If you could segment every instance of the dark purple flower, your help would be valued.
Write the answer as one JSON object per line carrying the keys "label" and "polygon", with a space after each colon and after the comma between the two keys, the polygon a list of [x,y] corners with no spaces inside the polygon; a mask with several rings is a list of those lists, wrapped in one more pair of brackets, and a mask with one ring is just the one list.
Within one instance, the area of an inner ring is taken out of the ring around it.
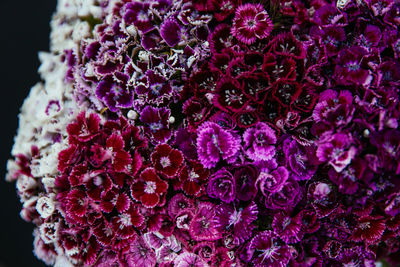
{"label": "dark purple flower", "polygon": [[335,7],[334,3],[330,4],[323,4],[315,13],[313,17],[314,17],[314,22],[321,26],[338,25],[343,26],[347,25],[347,18],[346,13],[342,12],[340,12],[340,10]]}
{"label": "dark purple flower", "polygon": [[235,196],[235,180],[232,174],[224,168],[222,168],[216,172],[211,176],[209,178],[207,190],[209,196],[215,198],[217,198],[227,203],[228,203],[234,200]]}
{"label": "dark purple flower", "polygon": [[298,203],[302,196],[302,192],[300,188],[298,183],[293,179],[289,178],[283,185],[282,190],[269,194],[266,198],[265,202],[265,206],[270,209],[279,210],[290,210]]}
{"label": "dark purple flower", "polygon": [[103,100],[111,111],[116,112],[120,111],[121,108],[128,108],[132,107],[133,101],[133,96],[131,87],[128,84],[129,76],[125,74],[120,73],[114,75],[120,79],[117,82],[114,77],[110,75],[106,75],[98,85],[96,89],[96,94],[99,99]]}
{"label": "dark purple flower", "polygon": [[171,17],[163,21],[160,27],[160,34],[163,39],[164,39],[168,46],[173,47],[181,40],[181,28],[176,19],[172,17]]}
{"label": "dark purple flower", "polygon": [[363,59],[367,54],[367,50],[357,46],[355,46],[350,48],[341,50],[338,55],[336,62],[335,69],[335,76],[338,83],[345,84],[356,84],[361,85],[370,83],[371,77],[369,70],[365,68]]}
{"label": "dark purple flower", "polygon": [[269,127],[266,123],[260,122],[253,127],[249,128],[245,131],[243,135],[244,143],[243,147],[247,156],[251,159],[255,161],[266,160],[270,160],[275,154],[275,147],[274,145],[277,141],[275,133],[273,129]]}
{"label": "dark purple flower", "polygon": [[236,159],[240,146],[240,137],[235,134],[231,131],[224,129],[217,124],[213,122],[204,122],[198,129],[197,146],[197,150],[200,162],[207,168],[211,168],[216,166],[221,160],[226,160],[227,163],[233,163]]}
{"label": "dark purple flower", "polygon": [[235,17],[233,21],[233,26],[231,32],[238,40],[244,43],[249,45],[253,43],[258,39],[263,39],[268,37],[273,28],[273,24],[264,8],[261,4],[257,4],[247,3],[248,4],[241,5],[237,8],[235,13]]}
{"label": "dark purple flower", "polygon": [[159,48],[162,41],[162,37],[160,35],[159,31],[155,30],[153,30],[144,34],[141,40],[141,44],[144,49],[147,50],[151,50]]}
{"label": "dark purple flower", "polygon": [[153,70],[147,70],[146,72],[146,76],[147,80],[146,83],[142,82],[136,87],[135,92],[140,95],[144,95],[146,96],[148,100],[157,102],[163,100],[163,98],[168,98],[170,93],[171,93],[171,87],[168,81],[162,76],[157,73]]}
{"label": "dark purple flower", "polygon": [[321,42],[325,45],[326,49],[326,52],[329,57],[336,56],[340,50],[341,47],[343,43],[346,39],[346,35],[345,31],[343,27],[334,26],[330,26],[323,29],[320,34]]}
{"label": "dark purple flower", "polygon": [[258,176],[258,171],[256,167],[252,165],[244,165],[234,170],[233,175],[235,179],[236,189],[236,197],[240,200],[245,201],[253,200],[257,193],[257,189],[255,185],[256,180]]}
{"label": "dark purple flower", "polygon": [[288,165],[292,172],[290,176],[297,180],[309,180],[313,176],[316,171],[318,166],[315,161],[315,147],[311,146],[302,146],[297,143],[297,141],[293,140],[286,139],[284,142],[283,149],[284,153],[285,153]]}
{"label": "dark purple flower", "polygon": [[152,20],[152,14],[150,8],[150,3],[145,3],[134,1],[135,2],[130,2],[125,5],[124,7],[125,11],[123,17],[127,24],[134,24],[141,32],[146,33],[152,30],[154,27]]}
{"label": "dark purple flower", "polygon": [[149,135],[158,143],[163,143],[169,139],[171,135],[171,131],[169,130],[169,126],[170,110],[166,108],[155,108],[151,106],[146,106],[142,111],[140,115],[140,121],[145,124],[145,132]]}

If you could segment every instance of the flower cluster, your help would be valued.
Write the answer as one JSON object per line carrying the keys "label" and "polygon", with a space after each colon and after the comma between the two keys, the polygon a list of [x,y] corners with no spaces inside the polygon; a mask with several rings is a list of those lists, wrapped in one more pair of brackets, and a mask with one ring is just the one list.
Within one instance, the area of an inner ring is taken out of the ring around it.
{"label": "flower cluster", "polygon": [[36,224],[34,247],[36,255],[49,265],[69,266],[373,266],[378,261],[385,261],[393,266],[400,263],[400,32],[400,2],[387,0],[331,1],[275,0],[255,2],[242,0],[145,0],[91,1],[84,6],[76,1],[61,3],[52,30],[62,29],[54,39],[52,64],[43,64],[45,86],[33,90],[22,111],[21,126],[9,165],[8,180],[17,182],[17,189],[23,203],[22,218]]}

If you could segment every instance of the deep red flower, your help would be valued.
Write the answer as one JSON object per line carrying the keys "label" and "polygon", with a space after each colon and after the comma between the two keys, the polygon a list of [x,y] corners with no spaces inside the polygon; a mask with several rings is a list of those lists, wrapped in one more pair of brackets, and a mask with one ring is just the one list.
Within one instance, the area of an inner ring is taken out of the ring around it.
{"label": "deep red flower", "polygon": [[146,168],[140,175],[140,180],[131,185],[131,191],[132,197],[136,200],[141,202],[144,206],[148,208],[152,208],[159,204],[162,195],[166,192],[168,187],[168,183],[160,179],[153,168]]}
{"label": "deep red flower", "polygon": [[173,149],[167,144],[161,144],[156,147],[154,151],[151,155],[151,159],[155,170],[163,174],[168,178],[174,178],[177,172],[183,161],[183,155],[179,150]]}
{"label": "deep red flower", "polygon": [[100,118],[96,113],[91,113],[87,119],[85,112],[81,112],[77,117],[76,122],[70,123],[67,127],[67,131],[69,135],[69,140],[70,144],[74,144],[81,142],[87,142],[95,138],[99,131],[100,127]]}
{"label": "deep red flower", "polygon": [[111,219],[112,228],[117,235],[123,238],[128,237],[135,235],[135,231],[133,227],[137,227],[141,226],[144,222],[144,218],[142,214],[140,213],[136,207],[132,206],[126,212],[118,214]]}
{"label": "deep red flower", "polygon": [[376,244],[376,243],[381,237],[386,228],[384,219],[382,217],[376,216],[365,216],[358,219],[356,227],[353,230],[351,238],[355,241],[358,242],[363,241],[367,243],[368,244]]}
{"label": "deep red flower", "polygon": [[201,193],[202,186],[208,177],[209,175],[209,171],[203,167],[204,166],[197,161],[189,161],[188,164],[183,166],[179,174],[179,179],[182,184],[182,190],[187,194],[196,196]]}

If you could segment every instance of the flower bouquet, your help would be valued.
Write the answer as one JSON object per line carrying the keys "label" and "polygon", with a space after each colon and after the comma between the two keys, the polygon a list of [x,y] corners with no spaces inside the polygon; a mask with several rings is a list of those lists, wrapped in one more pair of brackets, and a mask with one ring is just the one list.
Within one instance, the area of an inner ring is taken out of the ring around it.
{"label": "flower bouquet", "polygon": [[32,88],[21,109],[19,129],[8,165],[7,181],[16,182],[17,192],[23,204],[21,215],[24,220],[34,223],[34,254],[48,265],[61,266],[373,266],[378,262],[394,266],[400,262],[400,91],[400,2],[392,0],[259,0],[59,0],[57,10],[52,20],[51,52],[39,54],[42,64],[39,70],[43,81]]}

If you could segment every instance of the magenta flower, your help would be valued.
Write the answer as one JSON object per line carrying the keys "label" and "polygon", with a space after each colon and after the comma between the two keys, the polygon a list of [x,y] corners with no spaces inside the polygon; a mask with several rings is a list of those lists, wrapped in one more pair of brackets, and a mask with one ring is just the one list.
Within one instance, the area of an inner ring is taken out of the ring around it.
{"label": "magenta flower", "polygon": [[257,205],[252,201],[248,206],[244,208],[236,209],[230,204],[222,204],[218,206],[216,210],[215,221],[216,227],[222,232],[232,228],[233,236],[239,240],[239,242],[243,242],[247,240],[251,237],[252,230],[256,227],[251,223],[257,219],[258,211]]}
{"label": "magenta flower", "polygon": [[264,196],[268,196],[269,192],[274,193],[281,191],[287,180],[289,176],[289,172],[288,171],[285,167],[281,166],[275,170],[270,173],[264,172],[266,171],[262,171],[258,177],[256,183],[259,187],[260,191]]}
{"label": "magenta flower", "polygon": [[201,125],[198,129],[197,146],[197,150],[200,162],[207,168],[213,168],[218,163],[222,160],[224,160],[228,163],[233,163],[236,159],[237,155],[239,151],[240,143],[240,137],[228,130],[224,129],[217,124],[212,122],[206,122]]}
{"label": "magenta flower", "polygon": [[291,259],[291,255],[289,247],[285,245],[278,242],[278,236],[271,231],[264,231],[256,235],[247,246],[247,256],[251,259],[250,261],[253,266],[261,267],[262,266],[281,267],[286,266],[290,259]]}
{"label": "magenta flower", "polygon": [[268,14],[264,8],[261,4],[254,4],[246,3],[248,4],[241,5],[237,8],[235,13],[235,17],[233,21],[233,26],[231,32],[238,40],[248,45],[254,43],[258,39],[263,39],[269,36],[272,30],[273,26]]}
{"label": "magenta flower", "polygon": [[140,84],[135,88],[135,92],[140,95],[144,95],[148,101],[156,103],[161,102],[165,98],[169,98],[171,91],[171,87],[165,77],[152,70],[147,70],[145,78],[144,77]]}
{"label": "magenta flower", "polygon": [[357,150],[352,144],[352,139],[350,135],[342,133],[337,133],[332,135],[328,132],[319,142],[316,154],[319,160],[323,162],[328,162],[337,172],[341,172],[346,166],[350,164],[351,160],[356,156]]}
{"label": "magenta flower", "polygon": [[197,241],[212,241],[220,239],[222,234],[217,228],[213,220],[215,216],[215,207],[213,204],[206,202],[201,202],[198,206],[197,211],[190,224],[189,229],[190,234],[193,239]]}
{"label": "magenta flower", "polygon": [[301,217],[298,215],[291,217],[284,213],[276,213],[273,220],[272,225],[273,228],[275,233],[286,243],[290,244],[299,242],[302,237],[303,237],[303,233],[301,232],[302,224]]}
{"label": "magenta flower", "polygon": [[275,147],[274,145],[277,141],[275,133],[273,129],[263,122],[259,122],[253,127],[247,129],[243,135],[244,143],[243,147],[247,156],[251,159],[255,161],[266,160],[270,160],[275,154]]}

